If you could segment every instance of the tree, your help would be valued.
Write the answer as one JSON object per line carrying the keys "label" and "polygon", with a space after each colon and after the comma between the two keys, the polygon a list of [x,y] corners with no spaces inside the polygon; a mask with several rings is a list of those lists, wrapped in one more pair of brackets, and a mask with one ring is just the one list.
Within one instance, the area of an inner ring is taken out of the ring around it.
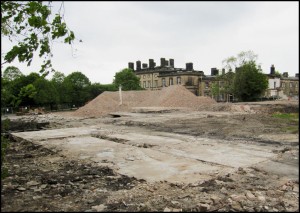
{"label": "tree", "polygon": [[252,62],[246,62],[245,64],[238,68],[235,74],[233,85],[233,89],[235,96],[237,96],[240,100],[245,101],[252,101],[258,99],[262,94],[268,87],[268,81],[266,76],[262,73],[261,69],[258,69],[257,66],[254,61],[250,61]]}
{"label": "tree", "polygon": [[243,51],[238,54],[237,57],[232,56],[224,60],[225,66],[231,70],[235,70],[234,75],[230,75],[230,79],[227,81],[231,83],[228,88],[228,92],[234,94],[238,98],[243,101],[247,101],[256,100],[268,87],[268,81],[266,76],[262,72],[259,64],[258,66],[256,61],[259,56],[250,50],[248,51]]}
{"label": "tree", "polygon": [[35,103],[42,106],[49,105],[50,105],[51,110],[53,105],[53,104],[57,104],[59,101],[59,97],[58,92],[55,87],[53,83],[42,77],[41,77],[34,82],[33,85],[36,89],[37,92],[36,93],[34,97],[34,99]]}
{"label": "tree", "polygon": [[121,71],[116,73],[115,76],[113,83],[115,84],[118,89],[119,85],[123,86],[122,87],[122,90],[139,90],[143,89],[140,86],[140,82],[139,78],[135,75],[132,69],[126,68],[122,70]]}
{"label": "tree", "polygon": [[228,70],[234,71],[236,68],[241,66],[248,62],[252,61],[256,61],[258,55],[253,52],[254,51],[249,50],[247,51],[243,51],[239,53],[238,53],[237,57],[233,56],[227,58],[222,61],[222,62],[224,65],[225,63],[224,68],[230,69]]}
{"label": "tree", "polygon": [[70,74],[65,78],[63,84],[65,89],[66,95],[66,102],[75,104],[78,106],[80,106],[90,99],[89,88],[91,84],[90,80],[82,73],[78,71]]}
{"label": "tree", "polygon": [[27,105],[31,105],[35,102],[34,101],[33,99],[37,92],[36,88],[32,85],[34,84],[29,84],[21,88],[20,92],[19,92],[18,96],[13,99],[13,106],[16,107],[20,105],[20,104]]}
{"label": "tree", "polygon": [[61,9],[54,16],[51,16],[51,2],[37,1],[3,1],[1,4],[1,35],[6,36],[12,41],[18,42],[16,46],[15,44],[4,56],[4,63],[10,63],[17,58],[21,62],[27,62],[27,66],[30,66],[35,52],[39,50],[39,57],[43,57],[44,59],[40,72],[47,76],[49,70],[53,70],[51,62],[52,53],[51,52],[51,45],[52,41],[62,38],[64,42],[71,45],[75,38],[73,31],[69,30],[66,24],[63,20],[63,16],[61,14]]}
{"label": "tree", "polygon": [[21,71],[19,70],[20,69],[14,66],[10,66],[6,68],[3,73],[3,78],[8,81],[11,81],[23,75]]}

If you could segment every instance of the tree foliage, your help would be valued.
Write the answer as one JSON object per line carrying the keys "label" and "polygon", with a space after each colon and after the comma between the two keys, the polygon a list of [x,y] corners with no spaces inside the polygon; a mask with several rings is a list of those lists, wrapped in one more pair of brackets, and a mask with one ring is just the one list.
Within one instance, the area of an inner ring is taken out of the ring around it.
{"label": "tree foliage", "polygon": [[80,106],[84,104],[90,99],[89,88],[91,84],[90,80],[82,73],[78,71],[77,71],[68,75],[64,80],[63,85],[64,83],[64,88],[67,94],[66,95],[66,99],[64,99],[68,102],[74,103],[76,106]]}
{"label": "tree foliage", "polygon": [[255,100],[261,96],[264,91],[268,88],[268,81],[266,76],[262,73],[260,69],[257,68],[257,66],[254,61],[250,61],[252,62],[247,62],[236,70],[233,87],[234,94],[241,100],[244,101],[251,101]]}
{"label": "tree foliage", "polygon": [[64,43],[71,44],[75,38],[73,31],[69,30],[60,13],[60,11],[53,16],[51,14],[51,2],[37,1],[1,1],[1,35],[6,36],[12,41],[18,42],[4,55],[4,63],[10,63],[17,58],[19,62],[27,62],[27,66],[30,66],[35,52],[38,52],[39,57],[43,57],[44,59],[40,72],[45,75],[49,73],[50,70],[55,70],[52,68],[51,59],[52,55],[51,50],[51,44],[53,40],[62,39]]}
{"label": "tree foliage", "polygon": [[258,55],[253,52],[254,51],[249,50],[247,51],[242,51],[235,57],[236,56],[231,56],[223,60],[222,63],[224,64],[224,68],[226,68],[229,70],[234,71],[236,68],[241,66],[247,63],[252,61],[256,61],[258,56]]}
{"label": "tree foliage", "polygon": [[[258,66],[256,61],[259,56],[250,50],[248,51],[243,51],[239,53],[236,57],[232,56],[227,58],[223,60],[224,67],[230,70],[235,70],[235,73],[231,72],[227,72],[228,77],[227,82],[229,82],[228,92],[234,94],[239,100],[244,101],[249,101],[256,100],[268,87],[268,81],[266,76],[262,72],[259,64]],[[229,73],[234,75],[228,75]]]}
{"label": "tree foliage", "polygon": [[140,82],[139,78],[135,75],[132,69],[126,68],[122,70],[121,71],[116,73],[115,76],[113,83],[115,84],[118,89],[119,85],[123,86],[122,87],[122,90],[139,90],[143,89],[140,86]]}
{"label": "tree foliage", "polygon": [[23,75],[21,71],[19,70],[20,69],[14,66],[10,66],[6,68],[3,73],[3,78],[8,81],[11,81]]}

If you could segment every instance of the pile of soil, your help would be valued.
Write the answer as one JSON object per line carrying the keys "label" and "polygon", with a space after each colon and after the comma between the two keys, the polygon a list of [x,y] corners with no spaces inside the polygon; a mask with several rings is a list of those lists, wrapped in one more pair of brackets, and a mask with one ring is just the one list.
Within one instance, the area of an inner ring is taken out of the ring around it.
{"label": "pile of soil", "polygon": [[214,100],[208,97],[199,97],[195,95],[183,86],[179,85],[175,85],[166,87],[161,90],[149,91],[151,90],[139,91],[122,91],[122,105],[120,98],[120,92],[105,92],[101,94],[84,106],[79,109],[72,114],[75,116],[84,116],[95,117],[105,115],[112,112],[121,111],[130,111],[132,107],[186,107],[196,109],[201,105],[210,105],[216,103]]}

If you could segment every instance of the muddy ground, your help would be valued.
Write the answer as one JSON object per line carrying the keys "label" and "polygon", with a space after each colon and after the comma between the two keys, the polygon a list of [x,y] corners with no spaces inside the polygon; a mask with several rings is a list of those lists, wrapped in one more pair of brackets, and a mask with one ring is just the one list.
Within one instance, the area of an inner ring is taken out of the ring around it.
{"label": "muddy ground", "polygon": [[[140,113],[118,113],[100,118],[85,118],[71,117],[68,112],[16,117],[10,117],[12,126],[16,123],[24,122],[28,129],[21,125],[17,125],[13,131],[27,131],[76,127],[86,127],[94,125],[111,125],[113,130],[122,127],[132,128],[136,130],[146,129],[155,132],[162,132],[186,136],[231,141],[243,140],[259,149],[267,146],[274,155],[270,160],[254,165],[236,168],[230,172],[210,174],[209,178],[197,182],[191,183],[161,181],[151,182],[144,179],[123,175],[109,166],[102,166],[87,159],[80,159],[65,154],[61,149],[53,149],[31,141],[12,138],[7,151],[5,165],[8,169],[8,176],[2,180],[1,197],[1,211],[9,212],[16,211],[82,211],[86,212],[105,211],[221,211],[286,211],[290,212],[299,211],[299,119],[285,119],[272,117],[272,113],[279,111],[284,111],[284,107],[275,105],[269,105],[257,107],[255,113],[243,112],[239,113],[227,112],[199,112],[174,110],[164,111],[144,111]],[[298,105],[292,107],[289,105],[285,108],[290,112],[299,112]],[[40,125],[26,125],[29,123],[37,123]]]}

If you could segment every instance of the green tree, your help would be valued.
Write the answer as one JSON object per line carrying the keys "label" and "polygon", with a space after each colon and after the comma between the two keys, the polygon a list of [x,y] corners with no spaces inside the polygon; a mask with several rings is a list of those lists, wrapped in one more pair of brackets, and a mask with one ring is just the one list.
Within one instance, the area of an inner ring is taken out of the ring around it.
{"label": "green tree", "polygon": [[239,98],[239,100],[246,101],[250,101],[257,100],[268,87],[268,81],[267,77],[263,74],[261,70],[257,68],[257,66],[254,61],[249,61],[251,62],[246,62],[245,64],[238,68],[235,74],[235,76],[233,84],[233,89],[235,96]]}
{"label": "green tree", "polygon": [[59,97],[58,92],[55,87],[53,83],[42,77],[41,77],[34,82],[33,85],[36,89],[37,92],[36,93],[34,97],[34,99],[35,103],[41,106],[51,105],[50,106],[51,110],[53,106],[53,105],[58,103],[59,101]]}
{"label": "green tree", "polygon": [[64,79],[63,85],[65,89],[66,93],[66,102],[74,104],[77,106],[81,106],[82,105],[89,100],[90,100],[91,96],[89,92],[89,87],[91,84],[90,80],[82,73],[78,71],[70,74]]}
{"label": "green tree", "polygon": [[44,59],[40,72],[45,75],[49,73],[50,70],[53,70],[51,62],[52,53],[51,50],[51,44],[53,40],[63,39],[63,42],[71,45],[75,38],[73,31],[69,30],[66,24],[63,20],[63,14],[61,14],[61,8],[53,17],[51,14],[51,1],[47,2],[41,1],[1,1],[1,35],[9,38],[9,40],[17,43],[8,52],[4,54],[4,63],[10,63],[17,58],[19,62],[27,62],[27,66],[30,66],[35,52],[39,51],[39,57],[44,58]]}
{"label": "green tree", "polygon": [[6,68],[3,73],[3,78],[8,81],[11,81],[23,75],[21,71],[19,70],[20,69],[14,66],[10,66]]}
{"label": "green tree", "polygon": [[67,91],[64,84],[65,75],[61,72],[55,71],[55,72],[51,80],[52,85],[55,87],[56,91],[58,91],[57,98],[58,98],[57,103],[60,104],[68,102],[67,100],[68,98],[66,93]]}
{"label": "green tree", "polygon": [[13,106],[17,107],[18,106],[22,104],[23,105],[33,105],[34,103],[33,97],[37,94],[37,90],[36,89],[33,85],[34,84],[29,84],[21,88],[20,92],[19,92],[18,96],[13,99]]}
{"label": "green tree", "polygon": [[[25,95],[25,93],[28,94],[29,91],[33,91],[35,90],[29,88],[35,87],[33,85],[33,84],[35,81],[41,77],[38,73],[31,73],[27,76],[23,75],[17,78],[10,82],[8,87],[11,99],[10,98],[9,102],[11,106],[26,105],[34,105],[35,103],[33,98],[33,94],[29,96],[29,95]],[[28,87],[27,88],[28,85],[32,85]]]}
{"label": "green tree", "polygon": [[123,86],[122,87],[122,90],[139,90],[143,89],[140,86],[140,82],[139,78],[135,75],[132,69],[126,68],[122,70],[121,71],[116,73],[115,76],[113,83],[115,84],[118,89],[119,85]]}
{"label": "green tree", "polygon": [[[243,51],[238,54],[237,57],[232,56],[222,61],[224,65],[225,64],[224,68],[229,68],[229,70],[235,70],[235,73],[232,75],[228,75],[228,82],[230,83],[226,89],[228,93],[233,93],[235,97],[242,101],[249,101],[256,100],[268,87],[268,81],[266,76],[262,72],[259,64],[258,66],[256,61],[259,56],[250,50],[248,51]],[[226,75],[230,73],[229,71]]]}

